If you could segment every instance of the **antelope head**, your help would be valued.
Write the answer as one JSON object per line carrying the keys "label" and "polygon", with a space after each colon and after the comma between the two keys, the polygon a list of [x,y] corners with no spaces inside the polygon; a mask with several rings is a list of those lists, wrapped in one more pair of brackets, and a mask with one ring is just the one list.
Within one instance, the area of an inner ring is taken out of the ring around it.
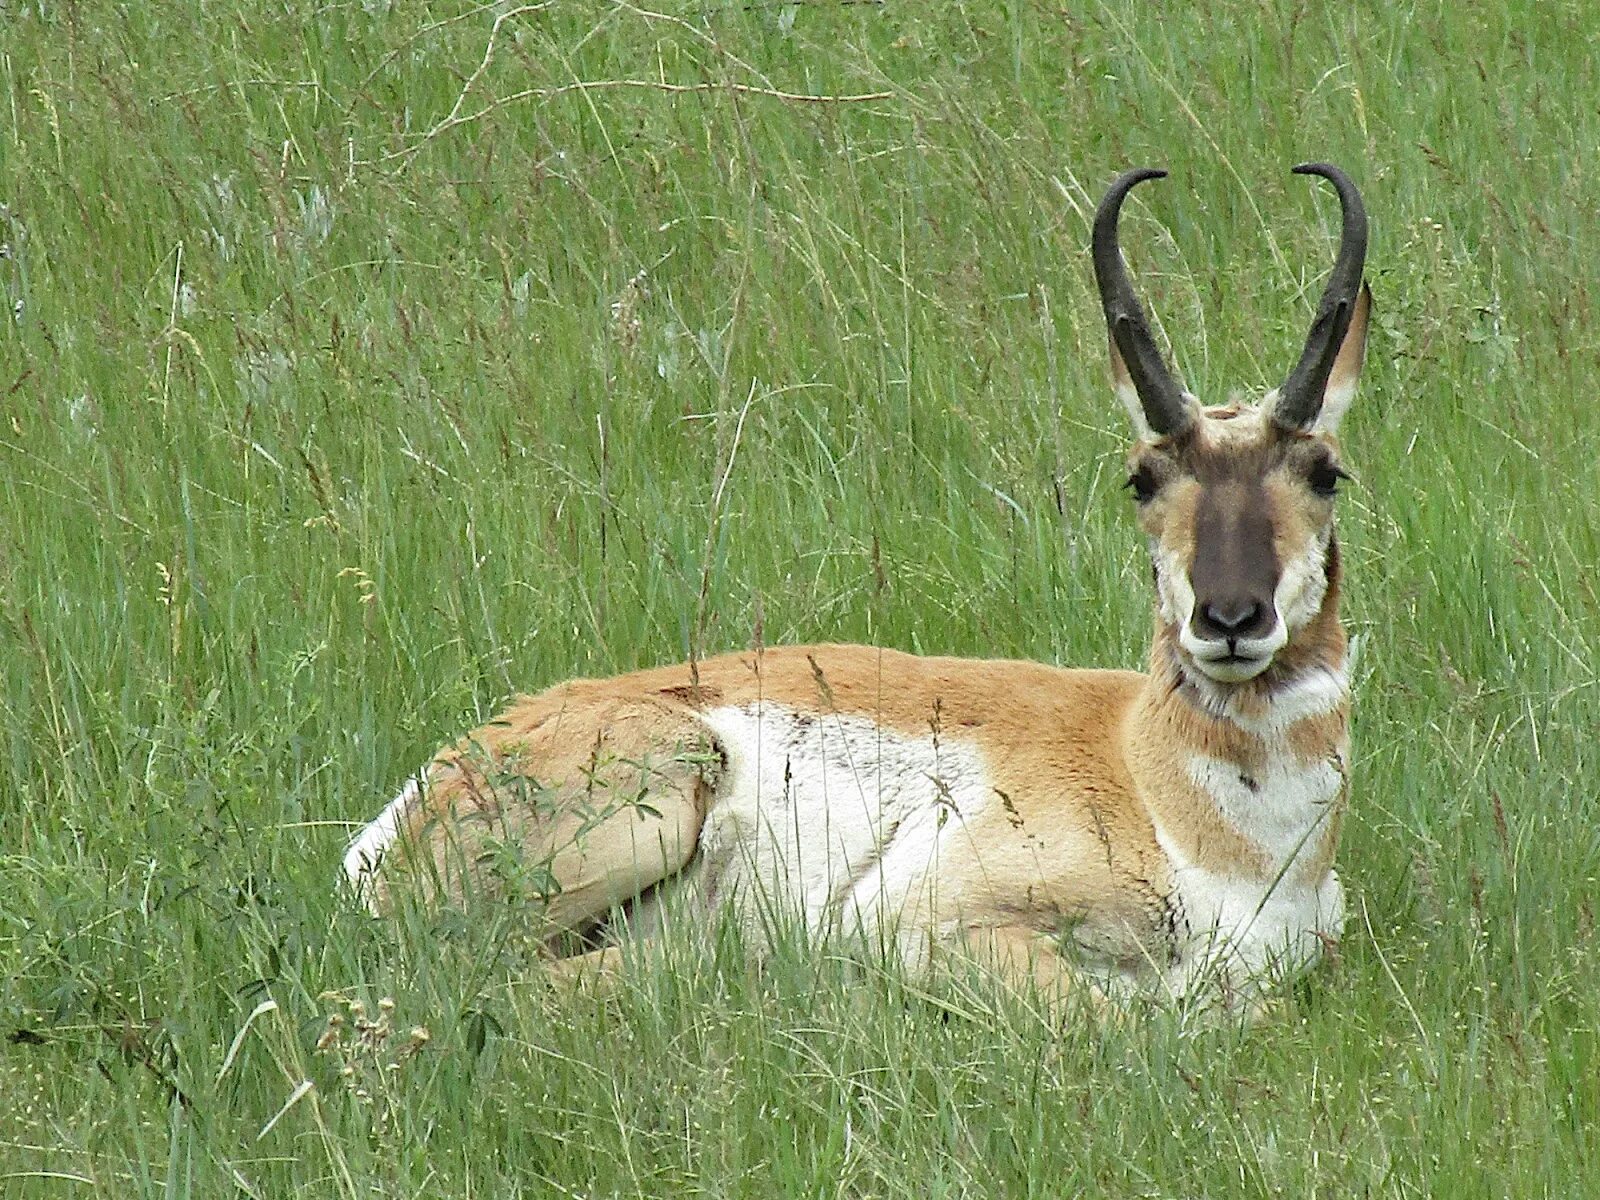
{"label": "antelope head", "polygon": [[1096,212],[1092,238],[1093,260],[1108,327],[1113,385],[1134,423],[1139,439],[1129,458],[1129,481],[1151,549],[1160,616],[1187,679],[1200,675],[1218,685],[1240,684],[1264,675],[1303,631],[1318,619],[1337,584],[1338,560],[1333,525],[1334,497],[1343,472],[1334,433],[1354,394],[1362,359],[1371,295],[1362,280],[1368,226],[1358,191],[1342,170],[1315,162],[1293,170],[1327,179],[1336,188],[1342,209],[1342,242],[1303,351],[1284,383],[1253,405],[1202,406],[1167,370],[1127,275],[1117,242],[1118,212],[1132,187],[1167,172],[1146,168],[1127,171],[1113,183]]}

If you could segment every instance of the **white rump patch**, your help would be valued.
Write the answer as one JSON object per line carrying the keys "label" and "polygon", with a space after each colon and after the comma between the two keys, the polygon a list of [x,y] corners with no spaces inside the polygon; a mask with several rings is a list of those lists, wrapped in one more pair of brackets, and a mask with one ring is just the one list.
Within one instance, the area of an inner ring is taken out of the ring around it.
{"label": "white rump patch", "polygon": [[343,868],[347,883],[355,896],[370,908],[374,907],[369,883],[378,870],[384,856],[398,835],[403,815],[407,807],[420,801],[422,795],[421,774],[407,781],[402,790],[376,818],[363,827],[348,847],[343,858]]}

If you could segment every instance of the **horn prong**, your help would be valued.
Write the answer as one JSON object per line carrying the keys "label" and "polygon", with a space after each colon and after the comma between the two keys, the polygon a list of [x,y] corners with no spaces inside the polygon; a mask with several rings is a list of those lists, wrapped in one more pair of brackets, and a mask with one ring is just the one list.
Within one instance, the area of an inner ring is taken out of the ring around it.
{"label": "horn prong", "polygon": [[1361,290],[1369,227],[1358,188],[1342,170],[1328,163],[1310,162],[1293,166],[1293,174],[1320,176],[1333,184],[1341,205],[1342,224],[1340,246],[1300,358],[1280,388],[1272,419],[1281,427],[1294,431],[1308,430],[1316,422],[1339,351],[1350,328],[1351,318]]}
{"label": "horn prong", "polygon": [[1122,204],[1130,190],[1143,181],[1167,177],[1164,169],[1144,167],[1126,170],[1113,182],[1096,210],[1092,236],[1092,258],[1108,331],[1125,366],[1152,432],[1162,436],[1173,436],[1184,432],[1193,421],[1191,406],[1166,367],[1129,278],[1118,244],[1118,221]]}

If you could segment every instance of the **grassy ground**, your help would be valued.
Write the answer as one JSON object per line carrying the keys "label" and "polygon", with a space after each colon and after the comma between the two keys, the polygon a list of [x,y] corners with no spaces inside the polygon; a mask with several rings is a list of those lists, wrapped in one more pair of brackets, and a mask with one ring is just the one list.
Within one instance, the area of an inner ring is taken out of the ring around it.
{"label": "grassy ground", "polygon": [[[1595,287],[1600,77],[1591,14],[1583,3],[1324,5],[1223,0],[1187,5],[721,3],[656,12],[626,4],[0,2],[0,291],[17,316],[0,324],[0,1186],[3,1196],[978,1196],[1587,1196],[1600,1163],[1600,748]],[[337,902],[330,886],[343,840],[435,746],[518,689],[751,641],[864,638],[906,648],[1136,667],[1149,632],[1145,574],[1119,472],[1124,420],[1105,384],[1084,217],[1117,169],[1152,162],[1175,172],[1131,207],[1124,240],[1191,388],[1214,399],[1275,384],[1297,352],[1333,242],[1331,195],[1287,169],[1312,156],[1345,164],[1369,199],[1379,322],[1346,445],[1361,482],[1340,501],[1360,656],[1355,805],[1342,862],[1355,909],[1341,955],[1265,1026],[1190,1034],[1159,1018],[1057,1029],[977,980],[939,993],[790,945],[758,976],[725,944],[684,946],[612,1005],[555,1003],[509,916],[468,926],[449,913],[374,925]]]}

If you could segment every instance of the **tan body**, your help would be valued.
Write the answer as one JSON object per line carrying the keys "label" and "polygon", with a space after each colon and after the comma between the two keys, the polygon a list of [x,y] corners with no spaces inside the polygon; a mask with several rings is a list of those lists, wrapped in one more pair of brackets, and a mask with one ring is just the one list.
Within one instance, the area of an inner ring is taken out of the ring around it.
{"label": "tan body", "polygon": [[[1293,854],[1261,844],[1194,781],[1190,763],[1200,753],[1260,780],[1281,740],[1200,711],[1165,681],[1132,672],[1063,670],[1026,662],[923,658],[871,647],[826,645],[728,655],[699,663],[697,688],[686,665],[566,683],[521,701],[429,767],[421,797],[407,803],[385,872],[373,881],[373,902],[386,903],[390,877],[446,889],[454,900],[508,886],[518,884],[545,897],[553,930],[584,929],[629,903],[633,929],[652,929],[662,881],[676,881],[682,909],[707,916],[731,903],[755,939],[773,915],[802,919],[815,932],[886,937],[912,965],[923,965],[939,947],[958,947],[1054,990],[1085,977],[1099,989],[1143,982],[1181,994],[1213,968],[1236,986],[1274,962],[1298,970],[1338,931],[1337,885],[1332,874],[1345,751],[1343,696],[1288,724],[1294,762],[1313,770],[1331,760],[1342,765],[1335,787],[1302,804]],[[1267,907],[1223,918],[1206,906],[1217,879],[1302,916],[1293,929]],[[920,777],[907,803],[882,804],[884,762]],[[814,830],[847,811],[851,827],[807,843],[784,826],[784,793],[799,825]],[[730,736],[716,714],[748,711],[770,745]],[[810,856],[798,869],[752,873],[765,854]],[[1267,729],[1276,706],[1264,699],[1238,709],[1246,724]],[[917,834],[914,851],[892,862],[898,844]],[[861,747],[860,724],[883,732]],[[530,788],[507,786],[512,775],[538,782]],[[870,833],[855,838],[859,815]]]}
{"label": "tan body", "polygon": [[1111,336],[1112,379],[1138,430],[1129,477],[1156,577],[1156,631],[1148,673],[1058,669],[1033,663],[920,657],[861,645],[770,648],[599,680],[576,680],[514,703],[502,716],[439,755],[351,845],[343,862],[349,882],[379,912],[403,889],[457,903],[510,890],[538,901],[527,909],[548,931],[648,936],[671,911],[699,920],[730,913],[757,945],[777,920],[882,946],[917,967],[948,950],[970,955],[1047,992],[1230,994],[1307,967],[1341,931],[1344,898],[1332,867],[1346,795],[1348,684],[1333,500],[1342,471],[1333,434],[1355,391],[1370,304],[1359,277],[1367,232],[1358,194],[1338,169],[1317,163],[1297,169],[1335,182],[1345,217],[1340,256],[1299,366],[1258,405],[1203,408],[1166,373],[1116,249],[1116,215],[1129,189],[1158,172],[1128,171],[1113,184],[1095,217],[1094,258]]}

